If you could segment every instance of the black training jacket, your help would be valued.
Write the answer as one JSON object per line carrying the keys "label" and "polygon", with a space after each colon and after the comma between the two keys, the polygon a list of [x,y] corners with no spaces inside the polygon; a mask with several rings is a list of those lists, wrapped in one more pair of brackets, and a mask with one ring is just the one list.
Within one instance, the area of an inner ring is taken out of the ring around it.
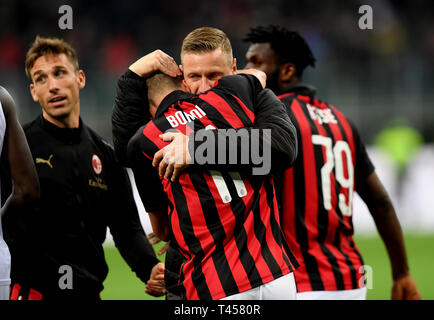
{"label": "black training jacket", "polygon": [[150,120],[151,116],[149,112],[149,104],[147,98],[147,91],[146,80],[129,70],[120,77],[117,86],[117,93],[115,99],[115,103],[112,114],[112,127],[113,143],[116,157],[122,164],[128,166],[127,147],[129,141],[139,128],[145,124]]}
{"label": "black training jacket", "polygon": [[[103,282],[108,272],[102,245],[106,237],[106,232],[108,227],[121,254],[131,268],[144,283],[149,279],[151,269],[159,261],[148,241],[141,225],[126,171],[123,167],[116,162],[112,147],[81,121],[78,129],[62,129],[40,117],[23,127],[31,150],[40,181],[41,197],[38,206],[33,210],[23,213],[7,216],[4,222],[5,238],[12,254],[12,282],[40,291],[44,297],[95,297],[103,288]],[[60,269],[63,265],[70,266],[73,271],[73,289],[59,289]]]}

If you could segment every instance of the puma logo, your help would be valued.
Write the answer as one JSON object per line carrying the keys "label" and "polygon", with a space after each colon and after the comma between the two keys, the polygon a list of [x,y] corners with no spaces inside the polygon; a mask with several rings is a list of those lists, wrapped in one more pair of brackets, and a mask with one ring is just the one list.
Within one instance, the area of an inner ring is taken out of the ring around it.
{"label": "puma logo", "polygon": [[42,158],[37,157],[36,159],[36,163],[43,163],[47,164],[50,168],[53,168],[53,166],[50,161],[51,161],[51,160],[53,156],[53,154],[51,154],[47,160]]}

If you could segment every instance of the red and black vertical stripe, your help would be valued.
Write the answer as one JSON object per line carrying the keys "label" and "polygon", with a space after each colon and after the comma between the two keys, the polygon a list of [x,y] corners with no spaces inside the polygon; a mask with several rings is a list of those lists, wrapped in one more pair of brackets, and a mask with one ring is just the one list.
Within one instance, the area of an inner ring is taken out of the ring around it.
{"label": "red and black vertical stripe", "polygon": [[[332,209],[327,211],[324,207],[324,201],[322,191],[321,169],[327,160],[324,146],[312,144],[312,135],[319,135],[331,138],[334,144],[340,140],[347,141],[350,147],[353,161],[355,162],[355,146],[350,125],[342,115],[335,109],[318,100],[313,101],[305,97],[290,95],[286,95],[279,97],[289,109],[291,117],[294,121],[297,129],[299,144],[299,155],[294,167],[285,172],[282,185],[282,223],[285,234],[291,246],[302,265],[296,272],[296,278],[299,291],[324,290],[341,290],[357,288],[358,284],[357,268],[362,264],[360,255],[351,237],[353,232],[351,217],[342,215],[337,204],[339,194],[344,193],[348,198],[348,191],[342,189],[335,179],[335,171],[331,172],[330,179]],[[324,109],[330,108],[338,123],[320,123],[312,119],[306,104],[308,102],[316,107]]]}
{"label": "red and black vertical stripe", "polygon": [[17,283],[12,283],[10,287],[11,288],[10,293],[10,300],[43,300],[43,296],[41,293],[34,289],[23,286]]}
{"label": "red and black vertical stripe", "polygon": [[[208,172],[193,167],[174,182],[163,182],[169,199],[174,205],[170,214],[171,226],[181,251],[188,261],[182,266],[181,277],[187,299],[216,299],[250,289],[287,273],[297,266],[297,261],[288,249],[288,256],[283,249],[284,245],[273,184],[270,178],[242,176],[247,195],[239,198],[233,179],[229,173],[221,173],[232,199],[230,203],[223,203],[214,181]],[[179,101],[159,114],[167,116],[179,111],[187,112],[197,104],[207,115],[195,121],[195,128],[203,128],[210,125],[218,129],[240,128],[254,125],[254,115],[252,110],[232,95],[219,96],[212,91],[198,97],[193,97],[186,102]],[[163,146],[156,143],[159,133],[171,128],[170,123],[163,117],[154,121],[155,125],[147,138],[152,142],[152,151]],[[180,124],[178,129],[182,132],[188,124]]]}

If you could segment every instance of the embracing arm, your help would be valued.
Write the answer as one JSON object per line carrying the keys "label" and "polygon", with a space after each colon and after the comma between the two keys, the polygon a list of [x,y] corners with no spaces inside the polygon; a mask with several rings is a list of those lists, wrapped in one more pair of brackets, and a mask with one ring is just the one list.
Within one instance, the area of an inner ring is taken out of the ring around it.
{"label": "embracing arm", "polygon": [[[206,163],[202,165],[208,169],[212,169],[232,171],[241,171],[261,175],[265,175],[272,171],[284,170],[293,165],[297,155],[297,135],[296,130],[288,115],[284,105],[270,89],[264,89],[255,96],[254,110],[255,120],[254,126],[228,130],[207,130],[203,129],[196,131],[194,135],[186,136],[180,133],[165,133],[161,138],[165,140],[173,140],[173,142],[156,153],[154,157],[153,166],[159,166],[160,174],[168,178],[172,175],[172,182],[191,162],[195,163],[196,156],[204,143],[209,144],[211,140],[212,147],[219,160],[224,157],[224,161],[216,161],[212,164]],[[253,144],[256,148],[256,156],[252,150]],[[237,159],[237,163],[232,163],[231,158]],[[250,151],[246,158],[246,150]],[[204,139],[197,139],[200,135]],[[161,161],[164,157],[165,161]],[[240,159],[244,159],[241,163]]]}
{"label": "embracing arm", "polygon": [[112,114],[112,126],[113,142],[117,159],[124,165],[128,165],[126,150],[129,139],[134,135],[138,128],[148,122],[150,118],[149,107],[147,95],[146,78],[158,71],[165,73],[171,76],[177,76],[181,73],[173,58],[166,54],[160,50],[157,50],[139,59],[130,66],[128,71],[123,74],[118,81],[114,107]]}
{"label": "embracing arm", "polygon": [[[220,154],[223,145],[223,150],[227,150],[224,164],[207,165],[208,168],[212,168],[223,170],[251,171],[253,166],[253,175],[256,172],[261,175],[266,175],[272,170],[274,171],[288,169],[294,162],[297,155],[297,137],[296,130],[289,117],[282,102],[268,89],[264,89],[258,94],[255,109],[255,123],[254,127],[248,127],[232,130],[209,130],[208,134],[213,133],[215,144],[214,146],[215,154]],[[259,150],[258,154],[262,155],[262,161],[258,164],[253,154],[251,146],[256,144]],[[242,163],[238,160],[243,158],[243,151],[247,143],[250,147],[250,157],[244,157],[247,161]],[[238,163],[235,165],[229,164],[231,155],[236,152],[237,154]],[[190,153],[196,152],[201,143],[194,141],[194,149],[190,147]],[[262,165],[262,170],[256,170],[260,165]]]}

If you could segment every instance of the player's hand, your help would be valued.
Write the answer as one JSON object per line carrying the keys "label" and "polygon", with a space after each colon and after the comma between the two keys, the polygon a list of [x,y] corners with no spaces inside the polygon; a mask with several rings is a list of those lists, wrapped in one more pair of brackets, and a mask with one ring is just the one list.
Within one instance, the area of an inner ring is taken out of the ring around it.
{"label": "player's hand", "polygon": [[147,238],[150,244],[153,245],[158,243],[162,240],[159,238],[158,238],[156,234],[152,232],[147,235]]}
{"label": "player's hand", "polygon": [[256,69],[239,69],[235,72],[238,74],[249,74],[255,76],[260,82],[262,86],[262,88],[265,88],[266,84],[267,77],[265,73],[263,71]]}
{"label": "player's hand", "polygon": [[175,181],[184,170],[192,163],[192,159],[188,150],[189,137],[181,133],[168,132],[163,134],[159,136],[163,141],[172,141],[171,143],[155,153],[152,163],[154,167],[159,166],[159,172],[160,176],[164,176],[165,179],[171,179],[171,181]]}
{"label": "player's hand", "polygon": [[[151,245],[157,244],[158,243],[162,241],[160,238],[155,235],[155,233],[151,232],[153,233],[148,234],[147,237],[148,240]],[[164,244],[164,246],[156,253],[159,255],[161,255],[165,253],[168,249],[170,242],[171,241],[169,241]]]}
{"label": "player's hand", "polygon": [[170,243],[170,241],[168,241],[157,253],[158,255],[162,255],[163,254],[168,250]]}
{"label": "player's hand", "polygon": [[392,300],[421,300],[421,296],[417,287],[415,283],[410,275],[405,275],[396,279],[393,284],[392,291]]}
{"label": "player's hand", "polygon": [[181,70],[173,58],[165,53],[161,50],[156,50],[139,59],[131,65],[130,65],[129,69],[138,75],[142,77],[146,78],[159,71],[172,77],[181,76],[182,74]]}
{"label": "player's hand", "polygon": [[160,262],[155,265],[152,269],[151,273],[150,278],[147,282],[145,292],[153,296],[158,297],[162,296],[162,295],[166,294],[166,290],[164,278],[164,272],[165,268],[164,264]]}

